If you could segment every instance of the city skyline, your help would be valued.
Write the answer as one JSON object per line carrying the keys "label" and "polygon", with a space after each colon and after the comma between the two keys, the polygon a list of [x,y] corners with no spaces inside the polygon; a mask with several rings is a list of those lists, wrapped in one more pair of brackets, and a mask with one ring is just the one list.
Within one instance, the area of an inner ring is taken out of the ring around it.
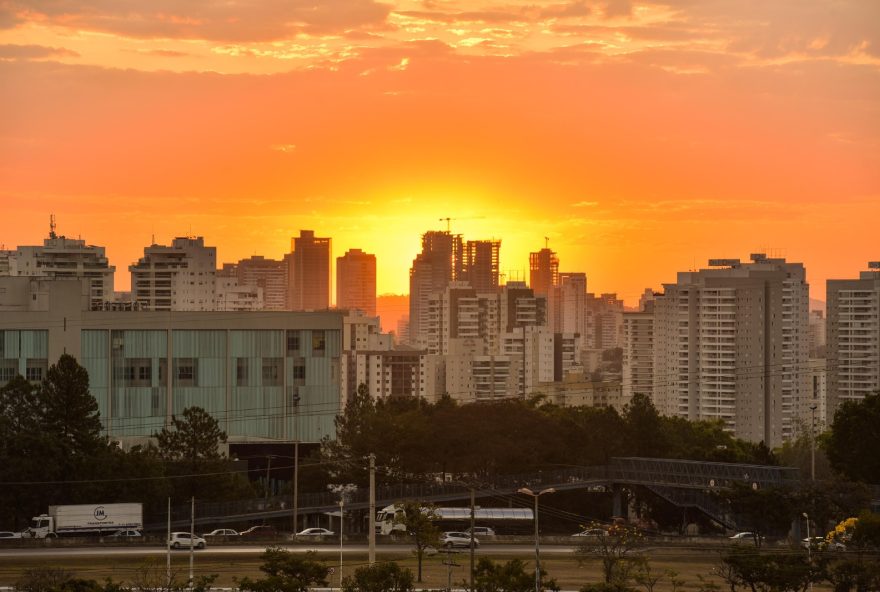
{"label": "city skyline", "polygon": [[[646,289],[661,292],[663,284],[673,281],[678,273],[686,271],[691,272],[713,267],[712,261],[740,259],[745,260],[754,253],[759,253],[773,257],[786,257],[775,250],[766,250],[756,249],[743,253],[736,253],[729,257],[718,257],[711,253],[703,254],[693,260],[692,265],[672,271],[669,277],[663,278],[655,285],[645,283],[638,293],[625,294],[611,286],[607,289],[597,289],[589,270],[573,269],[563,272],[558,272],[560,276],[573,275],[585,275],[588,291],[593,294],[614,294],[623,300],[627,307],[634,309],[639,305]],[[153,235],[151,243],[142,245],[140,255],[128,264],[120,264],[110,255],[111,249],[106,245],[93,242],[87,237],[66,235],[59,230],[57,234],[58,238],[82,242],[90,247],[97,247],[108,253],[107,258],[111,265],[116,267],[114,275],[114,284],[117,292],[125,292],[131,290],[130,275],[125,275],[130,265],[136,264],[150,247],[164,248],[164,243]],[[265,253],[253,253],[238,260],[223,255],[220,247],[200,235],[194,234],[175,235],[167,240],[168,245],[180,240],[204,239],[205,244],[217,251],[216,271],[220,274],[225,273],[225,268],[253,258],[264,258],[287,266],[286,260],[293,252],[293,241],[298,238],[291,233],[288,242],[290,251],[284,252],[276,257]],[[558,260],[558,253],[551,247],[543,246],[529,253],[524,266],[520,269],[514,269],[512,275],[502,263],[500,270],[502,285],[507,281],[525,282],[530,288],[535,279],[529,271],[529,260],[545,253],[551,253],[556,257],[558,265],[563,269],[567,268],[566,262]],[[334,285],[327,295],[332,306],[337,306],[338,261],[345,252],[362,250],[361,247],[350,247],[337,257],[331,248],[327,280]],[[811,310],[813,301],[825,301],[826,282],[816,280],[809,275],[809,264],[796,257],[787,257],[802,264],[808,273],[807,278],[810,288]],[[14,251],[20,247],[33,247],[41,245],[55,230],[52,230],[39,240],[33,240],[16,245],[6,244],[0,245],[0,252],[4,249]],[[864,268],[864,261],[873,258],[869,253],[863,257],[854,274],[838,271],[831,275],[827,280],[843,280],[859,274]],[[385,297],[398,296],[410,297],[409,289],[400,292],[382,291],[377,284],[376,295]],[[381,261],[376,256],[376,277],[380,276],[383,267]],[[454,236],[460,236],[465,242],[475,243],[482,242],[472,240],[453,231]],[[428,230],[415,235],[421,240],[425,232],[443,233],[443,230]],[[368,246],[364,254],[375,257]],[[296,230],[296,232],[314,233],[315,231]],[[51,215],[52,225],[56,224],[54,215]],[[409,274],[412,263],[404,271]],[[389,323],[397,320],[388,318]],[[636,284],[642,275],[636,277]],[[323,240],[333,240],[331,236]],[[414,260],[418,251],[413,253]],[[502,254],[501,261],[505,260]],[[498,238],[499,243],[503,240]]]}
{"label": "city skyline", "polygon": [[476,240],[503,239],[501,271],[527,270],[527,257],[549,238],[565,270],[584,270],[594,291],[617,291],[631,304],[646,286],[655,286],[710,257],[742,257],[764,251],[806,263],[814,287],[835,276],[853,277],[874,254],[874,222],[880,212],[880,119],[877,115],[880,75],[877,2],[816,0],[757,3],[662,0],[555,0],[522,6],[491,2],[335,2],[318,6],[299,0],[254,7],[236,3],[101,3],[85,0],[57,4],[14,0],[0,5],[0,111],[8,115],[0,132],[0,241],[12,246],[43,237],[47,212],[55,212],[64,233],[107,246],[108,256],[118,263],[135,261],[153,234],[168,243],[173,236],[202,235],[231,262],[257,254],[279,258],[297,228],[309,228],[334,239],[337,254],[356,247],[377,254],[379,293],[405,293],[408,269],[422,232],[447,228]]}

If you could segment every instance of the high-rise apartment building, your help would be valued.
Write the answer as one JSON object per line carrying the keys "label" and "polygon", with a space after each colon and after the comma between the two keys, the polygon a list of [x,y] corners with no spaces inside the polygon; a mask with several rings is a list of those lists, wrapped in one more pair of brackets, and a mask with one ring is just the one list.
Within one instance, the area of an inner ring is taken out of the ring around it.
{"label": "high-rise apartment building", "polygon": [[171,246],[153,244],[144,248],[144,256],[129,267],[131,274],[132,298],[143,311],[210,311],[216,308],[216,247],[206,247],[203,237],[175,237]]}
{"label": "high-rise apartment building", "polygon": [[261,288],[262,292],[263,310],[285,310],[288,280],[287,273],[288,266],[285,261],[269,259],[262,256],[253,256],[235,263],[223,265],[223,274],[229,277],[234,276],[241,287]]}
{"label": "high-rise apartment building", "polygon": [[549,307],[552,317],[552,329],[559,333],[571,333],[584,337],[587,329],[587,311],[586,307],[587,289],[587,278],[585,273],[564,272],[558,274],[558,285],[553,288],[549,300]]}
{"label": "high-rise apartment building", "polygon": [[597,296],[589,292],[586,296],[585,317],[584,348],[602,351],[622,347],[623,339],[623,322],[624,302],[614,293],[603,293]]}
{"label": "high-rise apartment building", "polygon": [[545,247],[539,251],[530,253],[529,264],[530,262],[530,278],[529,285],[536,295],[550,296],[553,288],[559,284],[559,260],[555,252]]}
{"label": "high-rise apartment building", "polygon": [[499,282],[500,250],[501,242],[496,240],[481,240],[477,241],[467,241],[464,246],[463,273],[462,279],[466,281],[479,293],[489,293],[496,292],[499,288]]}
{"label": "high-rise apartment building", "polygon": [[846,401],[857,401],[880,389],[880,260],[868,263],[868,270],[861,272],[859,279],[839,280],[828,280],[826,298],[827,320],[827,422],[831,422],[839,405]]}
{"label": "high-rise apartment building", "polygon": [[661,412],[693,419],[720,419],[739,437],[753,441],[763,441],[772,447],[795,435],[801,422],[809,416],[810,389],[808,315],[809,290],[803,265],[755,253],[748,264],[735,259],[710,260],[710,269],[679,273],[676,284],[664,284],[664,294],[655,297],[653,334],[654,346],[654,374],[653,397]]}
{"label": "high-rise apartment building", "polygon": [[301,311],[315,311],[328,309],[330,304],[331,252],[331,239],[316,237],[313,230],[300,230],[300,236],[292,239],[292,250],[288,259],[288,304],[290,310]]}
{"label": "high-rise apartment building", "polygon": [[376,316],[376,255],[366,253],[359,249],[351,249],[343,256],[336,259],[336,307],[341,309],[361,310],[366,316]]}
{"label": "high-rise apartment building", "polygon": [[654,393],[654,369],[653,365],[654,349],[654,324],[653,301],[646,301],[644,309],[637,312],[624,312],[622,316],[624,332],[622,359],[622,377],[621,382],[623,400],[628,401],[636,394],[642,394],[652,397]]}
{"label": "high-rise apartment building", "polygon": [[106,256],[104,247],[88,245],[82,240],[56,235],[53,217],[50,227],[49,237],[39,246],[19,246],[16,250],[0,251],[0,276],[22,276],[52,279],[88,279],[89,289],[89,302],[92,309],[99,309],[113,301],[115,267],[110,265]]}
{"label": "high-rise apartment building", "polygon": [[430,231],[422,235],[422,249],[413,262],[410,272],[410,281],[409,304],[410,309],[409,326],[409,343],[424,347],[427,342],[428,313],[430,296],[445,289],[449,282],[461,278],[463,270],[462,239],[460,235],[454,235],[447,231]]}

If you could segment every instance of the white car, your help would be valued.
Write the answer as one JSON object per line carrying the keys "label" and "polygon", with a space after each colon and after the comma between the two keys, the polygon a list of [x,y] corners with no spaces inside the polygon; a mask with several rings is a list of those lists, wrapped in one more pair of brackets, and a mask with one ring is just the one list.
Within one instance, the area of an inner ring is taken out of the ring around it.
{"label": "white car", "polygon": [[[480,536],[493,537],[496,535],[495,531],[490,527],[480,526],[476,526],[473,528],[473,534],[476,536]],[[470,534],[472,530],[470,527],[464,531],[466,534]]]}
{"label": "white car", "polygon": [[22,532],[4,531],[0,531],[0,540],[15,539],[22,539]]}
{"label": "white car", "polygon": [[129,530],[118,530],[109,536],[108,538],[118,539],[122,539],[135,538],[142,537],[142,533],[138,530],[133,529]]}
{"label": "white car", "polygon": [[202,537],[206,539],[210,538],[231,537],[235,537],[239,536],[238,530],[230,529],[216,529],[208,533],[203,534]]}
{"label": "white car", "polygon": [[[444,532],[439,540],[441,545],[448,548],[459,547],[470,548],[472,538],[469,533],[463,532]],[[479,540],[474,537],[473,540],[474,548],[479,547]]]}
{"label": "white car", "polygon": [[205,539],[196,535],[195,537],[191,533],[185,532],[172,532],[169,541],[170,547],[174,549],[189,548],[194,547],[200,549],[206,548],[207,544]]}
{"label": "white car", "polygon": [[574,534],[570,536],[579,537],[602,537],[608,534],[606,530],[599,528],[590,528]]}
{"label": "white car", "polygon": [[334,532],[324,528],[318,528],[315,527],[311,528],[307,528],[296,534],[297,537],[313,537],[332,536],[335,534]]}

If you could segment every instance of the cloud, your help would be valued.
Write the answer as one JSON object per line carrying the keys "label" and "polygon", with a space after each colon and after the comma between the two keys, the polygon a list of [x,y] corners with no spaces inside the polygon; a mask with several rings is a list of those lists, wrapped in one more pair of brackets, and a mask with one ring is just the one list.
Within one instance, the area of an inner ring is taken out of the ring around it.
{"label": "cloud", "polygon": [[6,44],[0,46],[0,60],[33,60],[57,58],[68,57],[81,57],[77,52],[64,48],[59,48],[36,45],[22,45]]}
{"label": "cloud", "polygon": [[153,50],[141,50],[138,52],[145,55],[149,55],[161,57],[169,57],[173,58],[184,57],[190,56],[191,54],[175,50],[163,49],[155,49]]}
{"label": "cloud", "polygon": [[599,201],[580,201],[571,204],[571,206],[577,208],[581,208],[594,207],[599,205]]}
{"label": "cloud", "polygon": [[291,153],[296,150],[296,144],[277,144],[271,146],[271,150],[281,152],[286,154]]}
{"label": "cloud", "polygon": [[[216,41],[269,41],[290,38],[301,32],[314,33],[341,32],[383,24],[390,11],[390,7],[374,0],[231,0],[224,2],[197,0],[151,0],[145,3],[134,0],[70,0],[63,2],[52,0],[7,0],[5,19],[13,15],[18,22],[30,20],[47,22],[55,26],[81,30],[101,31],[139,38],[205,39]],[[5,20],[0,13],[0,24]]]}

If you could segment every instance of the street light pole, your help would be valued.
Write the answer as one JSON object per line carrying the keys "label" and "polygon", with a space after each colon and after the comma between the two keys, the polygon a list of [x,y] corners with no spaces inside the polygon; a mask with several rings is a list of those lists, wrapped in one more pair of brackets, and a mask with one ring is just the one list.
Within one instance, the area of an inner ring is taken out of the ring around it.
{"label": "street light pole", "polygon": [[340,514],[340,519],[339,526],[340,530],[339,545],[339,588],[342,589],[343,573],[342,575],[343,563],[343,544],[344,500],[344,492],[340,492],[343,497],[339,502]]}
{"label": "street light pole", "polygon": [[[810,520],[808,515],[805,511],[802,515],[806,520],[807,540],[808,562],[812,570],[811,550],[813,542],[811,538],[810,529]],[[813,587],[812,580],[812,574],[811,579],[809,584],[809,588],[812,592]]]}
{"label": "street light pole", "polygon": [[535,555],[536,559],[535,580],[535,592],[541,592],[540,560],[539,533],[539,498],[541,495],[555,492],[555,488],[547,488],[536,493],[528,488],[521,488],[517,490],[520,493],[534,497],[534,513],[535,535]]}

